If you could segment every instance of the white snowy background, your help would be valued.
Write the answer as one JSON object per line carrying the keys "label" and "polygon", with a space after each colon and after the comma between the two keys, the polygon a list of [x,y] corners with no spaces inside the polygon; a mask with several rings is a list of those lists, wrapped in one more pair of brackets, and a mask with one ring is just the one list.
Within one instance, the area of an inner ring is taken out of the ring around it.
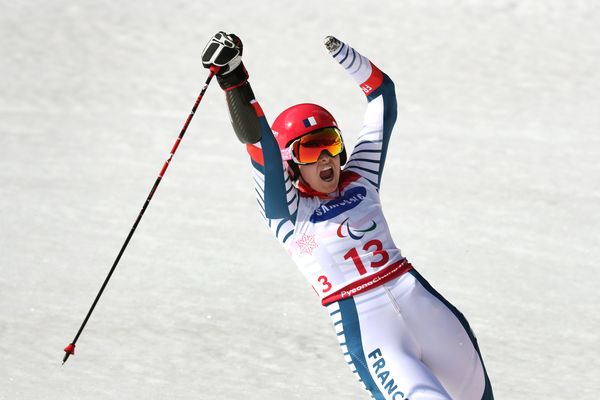
{"label": "white snowy background", "polygon": [[239,34],[245,45],[244,59],[256,94],[270,120],[291,103],[319,102],[335,114],[349,143],[356,138],[365,104],[362,92],[324,50],[322,38],[332,33],[369,57],[396,82],[400,113],[389,151],[382,189],[383,204],[397,244],[426,278],[466,314],[476,332],[497,399],[597,399],[600,388],[600,312],[600,4],[592,0],[392,0],[373,2],[321,1],[82,1],[0,0],[0,399],[254,399],[277,398],[328,399],[368,398],[345,365],[328,318],[311,289],[264,226],[256,209],[247,155],[230,128],[224,97],[215,82],[209,89],[157,193],[78,344],[76,354],[62,367],[63,347],[71,341],[120,248],[207,77],[199,56],[209,36],[221,29]]}

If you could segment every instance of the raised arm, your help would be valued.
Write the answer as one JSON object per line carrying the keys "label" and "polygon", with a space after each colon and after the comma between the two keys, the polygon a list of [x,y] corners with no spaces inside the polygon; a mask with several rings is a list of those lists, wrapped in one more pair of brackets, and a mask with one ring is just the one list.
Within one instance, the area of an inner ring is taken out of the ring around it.
{"label": "raised arm", "polygon": [[263,112],[255,97],[248,79],[248,74],[241,60],[243,49],[242,41],[236,35],[219,32],[208,43],[203,53],[203,65],[208,68],[212,65],[222,67],[216,77],[223,91],[224,90],[234,132],[240,141],[246,145],[251,158],[256,198],[262,214],[270,228],[281,243],[285,245],[293,232],[298,201],[297,191],[284,167],[279,148]]}
{"label": "raised arm", "polygon": [[326,38],[325,44],[332,57],[341,65],[360,86],[367,98],[368,103],[362,128],[353,151],[344,169],[353,171],[363,176],[368,180],[379,190],[389,142],[397,115],[397,105],[394,85],[392,81],[386,74],[382,72],[368,59],[346,44],[330,36]]}

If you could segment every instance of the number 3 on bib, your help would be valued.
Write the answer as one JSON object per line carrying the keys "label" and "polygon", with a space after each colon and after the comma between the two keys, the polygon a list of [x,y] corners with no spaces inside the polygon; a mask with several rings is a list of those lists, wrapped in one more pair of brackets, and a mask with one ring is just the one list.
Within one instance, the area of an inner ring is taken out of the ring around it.
{"label": "number 3 on bib", "polygon": [[332,289],[332,285],[328,280],[328,278],[324,275],[322,275],[318,277],[318,281],[323,285],[322,292],[325,293]]}

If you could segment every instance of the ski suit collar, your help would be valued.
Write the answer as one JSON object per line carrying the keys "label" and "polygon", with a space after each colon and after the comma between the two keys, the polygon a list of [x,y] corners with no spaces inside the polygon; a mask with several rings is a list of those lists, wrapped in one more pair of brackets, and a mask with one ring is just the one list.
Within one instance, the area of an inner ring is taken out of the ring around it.
{"label": "ski suit collar", "polygon": [[351,183],[355,181],[360,178],[360,175],[352,171],[346,171],[342,170],[340,177],[337,190],[333,192],[328,194],[314,190],[310,185],[306,184],[301,180],[298,180],[297,187],[302,197],[318,197],[321,199],[329,199],[338,197],[341,192]]}

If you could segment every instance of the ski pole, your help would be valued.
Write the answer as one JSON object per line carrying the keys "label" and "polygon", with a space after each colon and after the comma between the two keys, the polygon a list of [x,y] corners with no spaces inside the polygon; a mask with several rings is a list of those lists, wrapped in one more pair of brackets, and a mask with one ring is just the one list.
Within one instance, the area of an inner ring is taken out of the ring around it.
{"label": "ski pole", "polygon": [[65,353],[63,360],[63,366],[71,354],[74,355],[76,343],[80,336],[97,304],[112,275],[118,264],[135,231],[159,185],[189,125],[213,77],[218,71],[220,67],[212,65],[210,68],[209,74],[201,91],[170,153],[169,157],[164,164],[130,231],[125,240],[112,266],[88,312],[72,342],[67,345],[64,349]]}

